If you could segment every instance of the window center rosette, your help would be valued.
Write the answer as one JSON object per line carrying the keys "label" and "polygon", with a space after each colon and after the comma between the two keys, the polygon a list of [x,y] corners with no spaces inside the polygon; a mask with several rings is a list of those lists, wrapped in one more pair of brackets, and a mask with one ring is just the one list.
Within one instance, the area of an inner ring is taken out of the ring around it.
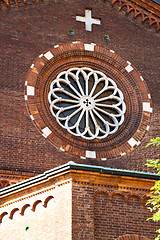
{"label": "window center rosette", "polygon": [[119,126],[123,123],[124,119],[124,115],[126,110],[126,106],[124,100],[123,94],[114,81],[110,78],[100,71],[94,70],[90,68],[85,67],[81,68],[75,67],[77,68],[71,68],[58,74],[57,78],[53,80],[50,86],[50,90],[48,94],[48,99],[50,106],[50,110],[52,114],[56,119],[57,122],[70,133],[88,140],[95,139],[102,139],[113,133],[117,131]]}

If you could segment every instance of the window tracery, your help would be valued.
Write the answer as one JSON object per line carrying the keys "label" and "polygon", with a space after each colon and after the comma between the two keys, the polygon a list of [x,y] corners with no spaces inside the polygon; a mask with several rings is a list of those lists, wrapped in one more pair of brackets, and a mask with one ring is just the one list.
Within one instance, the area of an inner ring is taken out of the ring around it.
{"label": "window tracery", "polygon": [[57,78],[53,80],[50,86],[50,90],[48,96],[48,100],[50,104],[50,109],[52,114],[56,119],[58,123],[70,133],[77,136],[90,140],[95,138],[100,139],[104,138],[111,134],[115,133],[124,120],[124,115],[126,108],[122,91],[118,88],[115,82],[110,78],[100,71],[97,71],[90,68],[85,67],[81,68],[75,67],[77,68],[71,68],[58,74]]}

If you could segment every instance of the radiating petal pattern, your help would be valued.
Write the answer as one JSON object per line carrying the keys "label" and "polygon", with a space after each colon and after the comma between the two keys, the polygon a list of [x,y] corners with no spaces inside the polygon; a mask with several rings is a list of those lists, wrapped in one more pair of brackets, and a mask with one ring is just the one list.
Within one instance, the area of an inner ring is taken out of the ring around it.
{"label": "radiating petal pattern", "polygon": [[52,81],[48,95],[48,100],[50,105],[50,109],[52,114],[56,119],[58,123],[70,133],[76,136],[80,136],[85,139],[89,140],[94,139],[101,139],[106,137],[110,134],[115,133],[124,120],[124,115],[126,110],[126,106],[124,100],[123,94],[119,88],[118,90],[116,83],[112,79],[108,77],[102,72],[85,67],[81,68],[75,67],[62,72],[58,75],[56,79]]}

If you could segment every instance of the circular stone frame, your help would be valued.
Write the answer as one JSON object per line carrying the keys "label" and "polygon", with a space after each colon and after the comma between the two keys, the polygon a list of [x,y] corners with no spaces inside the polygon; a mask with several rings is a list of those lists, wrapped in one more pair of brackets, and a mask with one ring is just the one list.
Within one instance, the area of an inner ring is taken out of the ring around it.
{"label": "circular stone frame", "polygon": [[[101,46],[94,44],[87,44],[76,41],[70,44],[56,45],[53,48],[39,56],[30,67],[25,83],[25,99],[30,116],[43,136],[49,140],[54,146],[62,151],[67,151],[69,154],[76,155],[83,159],[88,158],[95,158],[99,160],[105,160],[124,155],[134,149],[135,146],[139,145],[143,136],[150,126],[152,109],[151,102],[151,98],[147,87],[143,78],[131,64],[113,51]],[[51,113],[48,100],[48,94],[51,82],[56,78],[59,73],[73,67],[87,67],[104,73],[108,77],[114,80],[118,88],[122,91],[126,105],[126,109],[125,118],[123,123],[114,134],[110,135],[103,139],[86,140],[71,134],[65,129],[61,127]]]}

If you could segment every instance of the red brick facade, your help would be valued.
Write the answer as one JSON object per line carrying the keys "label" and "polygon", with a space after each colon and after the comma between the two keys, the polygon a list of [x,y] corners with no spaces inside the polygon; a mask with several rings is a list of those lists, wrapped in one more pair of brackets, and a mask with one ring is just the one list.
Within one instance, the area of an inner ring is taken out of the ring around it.
{"label": "red brick facade", "polygon": [[[2,240],[26,239],[85,240],[153,240],[156,236],[156,230],[160,225],[146,220],[150,215],[145,204],[150,194],[150,190],[158,176],[145,175],[144,172],[155,171],[146,167],[146,158],[158,158],[158,147],[145,148],[151,138],[159,136],[160,128],[159,59],[160,37],[160,6],[150,0],[96,0],[36,1],[28,0],[12,1],[2,0],[0,4],[0,34],[1,38],[0,51],[1,73],[0,77],[1,85],[1,128],[0,189],[5,188],[1,192],[0,208],[1,236]],[[109,77],[113,77],[118,87],[122,87],[127,108],[124,123],[115,134],[101,141],[96,139],[89,141],[74,137],[59,126],[55,119],[51,116],[46,98],[51,81],[50,74],[58,73],[72,66],[76,66],[77,62],[80,67],[87,66],[107,73]],[[85,16],[85,10],[92,10],[92,18],[98,19],[102,24],[92,24],[92,31],[86,31],[84,22],[77,21],[76,16]],[[86,151],[95,152],[94,158],[87,157]],[[76,164],[73,170],[67,163],[73,160]],[[27,86],[31,87],[31,93],[27,93]],[[89,165],[88,170],[83,169],[85,164]],[[104,36],[109,36],[109,41],[104,40]],[[69,30],[73,30],[74,34],[69,33]],[[49,57],[44,57],[47,52]]]}

